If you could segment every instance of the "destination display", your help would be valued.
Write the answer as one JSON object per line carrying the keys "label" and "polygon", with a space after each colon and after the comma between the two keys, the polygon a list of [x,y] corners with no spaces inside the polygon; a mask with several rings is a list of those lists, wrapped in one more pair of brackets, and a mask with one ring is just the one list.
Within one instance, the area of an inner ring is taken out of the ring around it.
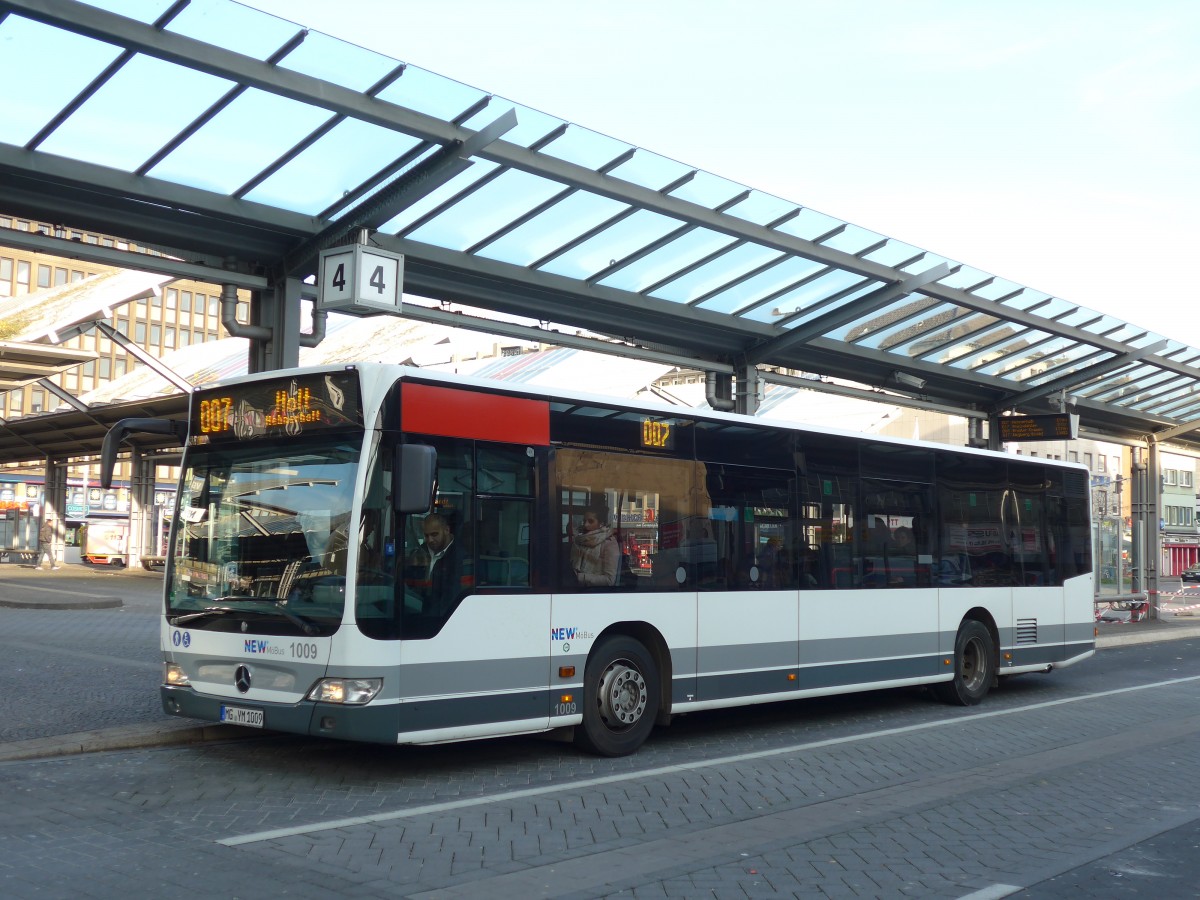
{"label": "destination display", "polygon": [[193,396],[189,429],[189,444],[248,440],[271,436],[294,437],[317,431],[361,427],[363,419],[357,377],[352,371],[279,378],[199,391]]}
{"label": "destination display", "polygon": [[674,420],[668,419],[643,418],[641,425],[641,446],[646,449],[667,450],[673,450],[675,425]]}
{"label": "destination display", "polygon": [[1051,440],[1072,440],[1078,437],[1079,417],[1076,413],[1032,416],[1005,416],[995,420],[998,424],[1000,440],[1004,442]]}

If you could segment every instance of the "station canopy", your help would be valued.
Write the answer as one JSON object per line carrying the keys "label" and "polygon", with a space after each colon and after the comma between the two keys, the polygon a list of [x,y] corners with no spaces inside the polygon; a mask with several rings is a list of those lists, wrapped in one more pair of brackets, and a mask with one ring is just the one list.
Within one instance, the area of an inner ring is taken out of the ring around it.
{"label": "station canopy", "polygon": [[119,235],[196,265],[280,279],[311,277],[321,248],[351,241],[364,228],[376,246],[405,254],[405,294],[597,332],[641,350],[695,359],[695,367],[730,374],[784,368],[858,383],[914,402],[965,414],[1046,413],[1068,401],[1097,435],[1183,437],[1200,423],[1200,351],[1161,335],[543,113],[227,0],[0,0],[0,83],[7,85],[0,126],[0,212],[64,225],[61,233],[45,236],[45,252],[68,254],[73,226]]}

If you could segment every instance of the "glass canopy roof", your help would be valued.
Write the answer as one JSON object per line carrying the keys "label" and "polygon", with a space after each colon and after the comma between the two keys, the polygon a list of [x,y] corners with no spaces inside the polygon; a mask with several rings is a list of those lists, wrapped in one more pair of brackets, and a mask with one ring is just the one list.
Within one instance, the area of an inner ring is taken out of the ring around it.
{"label": "glass canopy roof", "polygon": [[703,361],[801,369],[984,411],[1046,411],[1046,397],[1072,395],[1085,419],[1144,433],[1200,420],[1199,350],[1107,316],[404,63],[227,0],[0,0],[0,83],[8,85],[0,119],[0,183],[18,177],[66,186],[83,183],[178,217],[185,212],[210,224],[200,245],[211,259],[221,254],[295,276],[311,275],[315,238],[370,227],[376,244],[406,253],[407,292],[591,329],[637,344],[686,350]]}

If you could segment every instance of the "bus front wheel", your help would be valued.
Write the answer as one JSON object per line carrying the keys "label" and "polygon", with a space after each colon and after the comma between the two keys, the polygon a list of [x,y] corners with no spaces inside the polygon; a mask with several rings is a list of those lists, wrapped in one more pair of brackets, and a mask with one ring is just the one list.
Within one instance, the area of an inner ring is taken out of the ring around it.
{"label": "bus front wheel", "polygon": [[978,704],[986,695],[997,675],[997,660],[995,646],[990,632],[986,626],[977,620],[969,619],[962,624],[956,637],[954,655],[954,676],[951,681],[931,685],[934,695],[943,702],[965,706]]}
{"label": "bus front wheel", "polygon": [[652,657],[640,642],[632,638],[618,635],[604,639],[592,650],[585,668],[583,723],[576,730],[575,742],[583,749],[603,756],[622,756],[633,752],[645,741],[653,727],[658,712],[660,691],[658,672]]}

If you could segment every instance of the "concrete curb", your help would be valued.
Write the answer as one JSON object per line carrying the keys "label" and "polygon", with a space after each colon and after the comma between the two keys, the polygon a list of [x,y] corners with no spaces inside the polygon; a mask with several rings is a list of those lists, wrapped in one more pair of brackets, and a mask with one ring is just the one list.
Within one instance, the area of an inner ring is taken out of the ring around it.
{"label": "concrete curb", "polygon": [[69,598],[56,600],[46,599],[16,599],[9,597],[0,597],[0,607],[20,609],[89,610],[119,608],[123,606],[123,602],[119,597],[73,595]]}
{"label": "concrete curb", "polygon": [[226,741],[273,734],[262,730],[230,725],[209,724],[199,725],[171,722],[118,727],[0,744],[0,763],[118,750],[179,746],[214,741]]}

